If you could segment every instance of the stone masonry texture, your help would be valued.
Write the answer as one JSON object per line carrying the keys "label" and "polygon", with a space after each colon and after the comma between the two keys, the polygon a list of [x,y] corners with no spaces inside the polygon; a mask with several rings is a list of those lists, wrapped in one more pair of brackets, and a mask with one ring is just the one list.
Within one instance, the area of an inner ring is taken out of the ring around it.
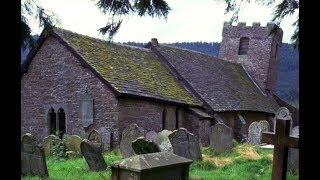
{"label": "stone masonry texture", "polygon": [[[275,91],[277,66],[279,59],[279,51],[282,43],[282,39],[283,31],[279,28],[276,33],[269,36],[270,31],[275,25],[271,23],[268,23],[267,26],[260,26],[260,23],[255,23],[254,22],[252,26],[248,26],[244,23],[240,23],[239,22],[237,26],[233,26],[229,23],[225,23],[223,29],[222,37],[223,37],[219,52],[219,58],[229,61],[243,64],[248,72],[254,79],[263,91],[270,92],[272,95]],[[240,39],[242,37],[249,37],[249,49],[247,55],[238,55]]]}

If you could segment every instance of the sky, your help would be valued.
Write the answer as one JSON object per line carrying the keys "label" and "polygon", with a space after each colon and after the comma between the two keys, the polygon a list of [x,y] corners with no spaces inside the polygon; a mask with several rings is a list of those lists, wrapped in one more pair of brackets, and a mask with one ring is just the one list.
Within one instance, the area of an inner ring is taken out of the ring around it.
{"label": "sky", "polygon": [[[153,17],[126,16],[118,32],[114,37],[114,42],[126,42],[130,41],[146,43],[153,38],[157,38],[159,43],[190,42],[221,42],[222,36],[223,23],[230,20],[231,14],[224,14],[225,4],[216,0],[165,0],[172,9],[169,13],[167,20],[161,18]],[[60,23],[56,26],[82,34],[102,39],[107,39],[99,33],[98,29],[106,25],[108,19],[108,15],[102,13],[95,5],[96,1],[90,0],[65,0],[61,1],[53,0],[39,0],[38,3],[42,5],[45,9],[50,10],[59,18]],[[252,3],[242,5],[242,10],[239,14],[239,22],[246,22],[246,26],[251,26],[253,22],[260,22],[261,26],[265,26],[272,18],[273,7],[265,7]],[[296,19],[298,11],[293,15],[285,18],[280,25],[284,32],[283,38],[283,42],[290,43],[290,38],[294,31],[293,23]],[[33,35],[42,33],[36,21],[29,20]]]}

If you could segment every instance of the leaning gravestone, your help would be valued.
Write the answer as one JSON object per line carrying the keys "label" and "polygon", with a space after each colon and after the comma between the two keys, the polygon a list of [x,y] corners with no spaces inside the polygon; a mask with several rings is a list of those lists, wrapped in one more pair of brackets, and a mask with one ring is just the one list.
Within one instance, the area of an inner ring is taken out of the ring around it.
{"label": "leaning gravestone", "polygon": [[132,142],[132,147],[136,155],[137,154],[146,154],[151,153],[160,152],[160,150],[157,144],[151,141],[146,140],[144,137],[140,137],[138,138]]}
{"label": "leaning gravestone", "polygon": [[120,144],[120,151],[123,157],[125,158],[130,157],[130,156],[135,155],[134,151],[132,147],[132,142],[139,137],[144,136],[145,132],[145,130],[134,123],[135,124],[130,124],[128,127],[123,130],[121,139]]}
{"label": "leaning gravestone", "polygon": [[64,135],[66,149],[69,151],[72,151],[78,154],[81,154],[80,143],[81,145],[82,139],[77,135]]}
{"label": "leaning gravestone", "polygon": [[43,143],[45,155],[48,156],[53,154],[53,147],[57,145],[61,142],[61,139],[57,136],[52,134],[48,136],[43,139]]}
{"label": "leaning gravestone", "polygon": [[[288,160],[287,169],[291,171],[298,171],[299,169],[299,149],[295,148],[289,148],[288,151]],[[299,126],[297,126],[293,128],[292,129],[290,136],[299,137]]]}
{"label": "leaning gravestone", "polygon": [[248,131],[248,143],[257,145],[260,144],[261,144],[261,135],[262,131],[261,124],[258,122],[254,122],[250,124]]}
{"label": "leaning gravestone", "polygon": [[24,175],[39,176],[45,178],[49,177],[46,163],[44,150],[41,145],[38,144],[33,136],[29,133],[23,135],[21,141],[21,174]]}
{"label": "leaning gravestone", "polygon": [[103,157],[99,148],[94,145],[93,144],[93,143],[86,139],[85,139],[81,142],[80,146],[82,155],[84,156],[87,163],[90,169],[90,170],[95,171],[105,170],[107,167],[107,165]]}
{"label": "leaning gravestone", "polygon": [[217,151],[218,152],[222,152],[227,151],[232,149],[232,129],[224,124],[222,123],[217,123],[217,124],[211,127],[210,136],[209,135],[210,143],[210,147]]}
{"label": "leaning gravestone", "polygon": [[173,148],[173,153],[180,156],[193,160],[201,160],[202,158],[202,156],[200,148],[200,144],[197,136],[196,136],[188,131],[187,129],[183,128],[178,128],[180,129],[174,131],[168,136]]}

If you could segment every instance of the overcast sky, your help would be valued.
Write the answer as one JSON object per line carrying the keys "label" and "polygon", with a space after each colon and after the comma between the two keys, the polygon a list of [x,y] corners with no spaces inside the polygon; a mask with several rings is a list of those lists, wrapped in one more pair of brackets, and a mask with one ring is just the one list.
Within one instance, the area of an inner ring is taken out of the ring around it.
{"label": "overcast sky", "polygon": [[[158,38],[159,43],[186,42],[200,41],[207,42],[221,42],[222,34],[223,22],[230,20],[231,14],[224,15],[225,4],[219,3],[215,0],[165,0],[172,9],[169,13],[167,20],[156,18],[146,17],[130,16],[125,18],[119,31],[114,37],[114,41],[119,42],[126,42],[130,41],[141,42],[149,42],[151,38]],[[60,1],[54,0],[42,0],[38,2],[46,9],[53,11],[60,20],[61,24],[57,26],[82,34],[99,38],[105,38],[99,34],[98,29],[104,26],[108,20],[108,16],[101,13],[95,5],[95,1],[89,0],[64,0]],[[252,3],[250,4],[245,4],[239,15],[239,21],[244,22],[251,26],[252,22],[261,22],[261,26],[265,26],[272,18],[272,8],[263,7]],[[292,24],[297,17],[297,13],[292,16],[286,18],[281,22],[281,27],[284,31],[283,42],[290,43],[290,38],[294,31]],[[36,23],[30,21],[33,33],[38,35],[41,31]]]}

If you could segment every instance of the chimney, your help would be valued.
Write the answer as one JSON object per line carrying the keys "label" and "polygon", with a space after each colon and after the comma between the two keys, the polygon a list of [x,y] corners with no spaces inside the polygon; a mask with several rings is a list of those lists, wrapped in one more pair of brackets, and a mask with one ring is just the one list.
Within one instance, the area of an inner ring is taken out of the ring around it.
{"label": "chimney", "polygon": [[158,42],[157,38],[151,38],[151,44],[154,46],[158,46]]}

